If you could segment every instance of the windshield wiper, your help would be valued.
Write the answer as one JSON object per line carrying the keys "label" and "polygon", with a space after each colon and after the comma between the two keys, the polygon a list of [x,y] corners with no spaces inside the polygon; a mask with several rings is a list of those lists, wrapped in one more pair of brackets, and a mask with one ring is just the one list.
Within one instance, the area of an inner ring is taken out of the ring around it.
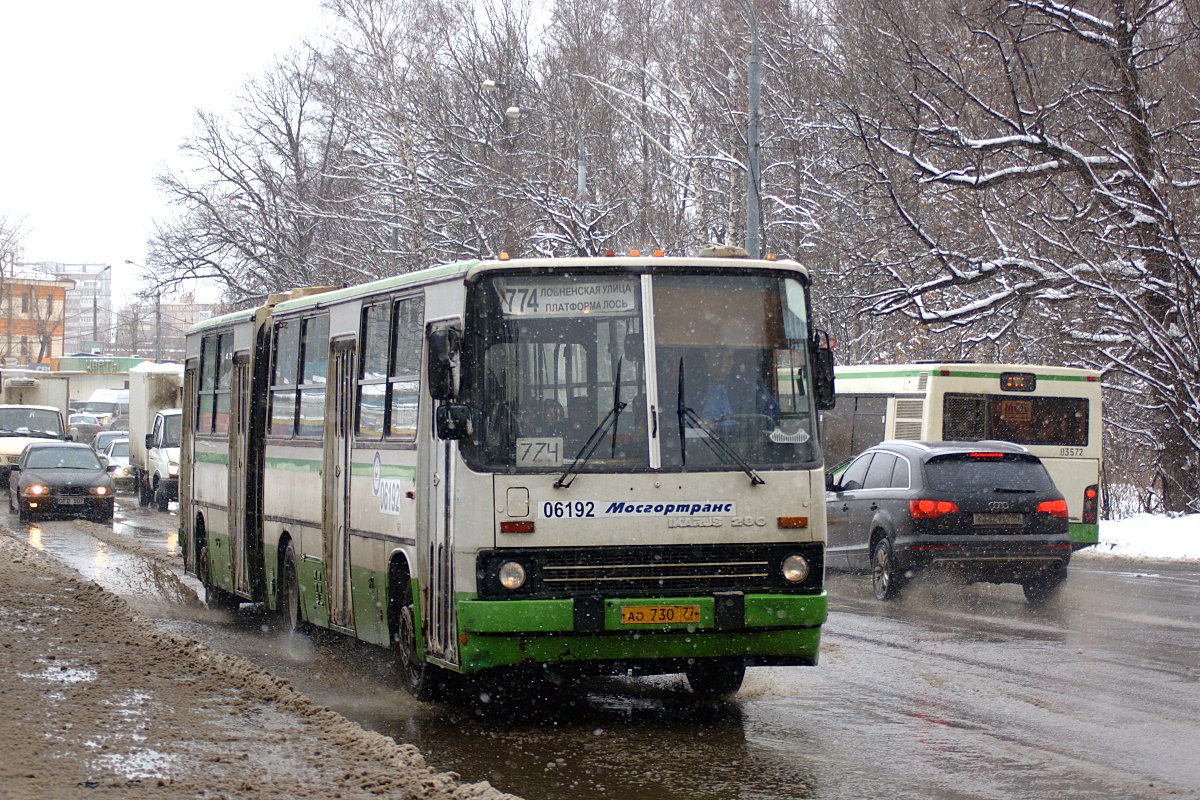
{"label": "windshield wiper", "polygon": [[620,414],[628,405],[621,400],[621,370],[624,358],[618,360],[614,390],[614,404],[605,417],[594,430],[582,446],[572,462],[553,484],[554,488],[569,488],[573,482],[579,468],[586,464],[602,440],[609,427],[612,426],[612,453],[615,457],[616,438],[617,432],[616,426]]}
{"label": "windshield wiper", "polygon": [[706,436],[700,437],[722,462],[736,464],[750,479],[752,485],[765,485],[765,481],[758,475],[744,458],[709,427],[702,420],[696,412],[685,404],[684,362],[682,356],[680,360],[677,399],[677,408],[681,453],[681,466],[686,469],[686,430],[690,428],[702,431]]}

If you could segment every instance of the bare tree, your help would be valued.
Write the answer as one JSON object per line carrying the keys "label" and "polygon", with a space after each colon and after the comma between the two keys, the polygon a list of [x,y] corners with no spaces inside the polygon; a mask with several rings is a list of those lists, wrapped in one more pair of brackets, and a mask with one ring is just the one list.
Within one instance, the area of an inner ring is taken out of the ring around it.
{"label": "bare tree", "polygon": [[1010,348],[1100,367],[1140,413],[1118,423],[1147,447],[1168,509],[1196,508],[1200,501],[1196,454],[1200,446],[1200,390],[1197,219],[1200,103],[1185,87],[1194,83],[1197,29],[1187,1],[1058,3],[1033,0],[920,3],[921,9],[875,0],[858,0],[842,20],[844,46],[846,87],[861,87],[847,100],[843,120],[862,143],[867,186],[888,199],[904,231],[875,265],[892,283],[870,297],[875,312],[905,314],[938,330],[970,328],[976,341],[1010,341]]}

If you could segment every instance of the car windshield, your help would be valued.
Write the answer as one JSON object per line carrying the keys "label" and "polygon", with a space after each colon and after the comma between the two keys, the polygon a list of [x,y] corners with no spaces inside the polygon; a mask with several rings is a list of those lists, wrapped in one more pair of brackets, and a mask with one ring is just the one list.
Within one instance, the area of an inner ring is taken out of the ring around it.
{"label": "car windshield", "polygon": [[958,453],[931,458],[925,465],[926,480],[929,487],[937,491],[982,492],[1008,491],[1013,492],[1041,492],[1053,490],[1054,485],[1041,462],[1034,457],[1018,454],[1005,454],[1001,457],[990,456],[980,457],[967,453]]}
{"label": "car windshield", "polygon": [[102,468],[97,457],[89,448],[79,447],[41,447],[33,450],[28,454],[27,469],[85,469],[98,470]]}
{"label": "car windshield", "polygon": [[46,409],[24,408],[5,408],[0,410],[0,435],[11,434],[58,437],[63,434],[61,418],[58,412]]}
{"label": "car windshield", "polygon": [[107,453],[110,457],[125,458],[129,457],[129,444],[128,440],[124,440],[114,442],[110,445]]}
{"label": "car windshield", "polygon": [[86,414],[77,414],[71,416],[69,420],[70,424],[90,424],[94,425],[98,424],[98,418],[92,415]]}
{"label": "car windshield", "polygon": [[164,417],[164,426],[162,446],[168,448],[180,446],[181,441],[182,419],[181,415],[176,414]]}
{"label": "car windshield", "polygon": [[[651,275],[649,294],[640,274],[506,275],[484,278],[473,288],[464,349],[463,400],[475,410],[477,421],[471,439],[463,442],[464,455],[478,467],[524,470],[560,470],[574,462],[581,472],[649,469],[652,445],[658,449],[663,470],[785,468],[819,459],[813,423],[804,287],[794,278],[771,275],[681,273]],[[645,335],[647,315],[654,319],[655,338],[648,349]],[[646,315],[645,297],[653,297],[652,314]]]}

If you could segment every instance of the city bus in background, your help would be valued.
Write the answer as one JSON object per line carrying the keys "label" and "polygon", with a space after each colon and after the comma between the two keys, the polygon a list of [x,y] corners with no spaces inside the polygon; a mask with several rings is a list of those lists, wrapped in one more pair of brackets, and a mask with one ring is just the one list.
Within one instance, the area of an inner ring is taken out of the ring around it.
{"label": "city bus in background", "polygon": [[[833,403],[833,364],[826,338],[812,328],[808,272],[794,261],[631,255],[594,258],[463,261],[349,288],[304,290],[269,298],[263,306],[202,322],[187,335],[180,519],[186,566],[204,584],[209,604],[234,607],[243,600],[265,603],[288,630],[315,625],[394,649],[406,686],[417,698],[434,696],[450,673],[469,675],[519,667],[583,673],[684,674],[698,695],[736,692],[747,665],[814,665],[826,615],[824,474],[816,412]],[[751,404],[710,419],[702,394],[714,382],[708,363],[717,350]]]}
{"label": "city bus in background", "polygon": [[1020,444],[1041,459],[1068,504],[1071,540],[1076,549],[1098,543],[1099,480],[1102,473],[1102,412],[1100,372],[1085,369],[1017,364],[944,363],[837,366],[837,408],[821,413],[827,464],[836,465],[882,440],[959,441],[1001,440]]}

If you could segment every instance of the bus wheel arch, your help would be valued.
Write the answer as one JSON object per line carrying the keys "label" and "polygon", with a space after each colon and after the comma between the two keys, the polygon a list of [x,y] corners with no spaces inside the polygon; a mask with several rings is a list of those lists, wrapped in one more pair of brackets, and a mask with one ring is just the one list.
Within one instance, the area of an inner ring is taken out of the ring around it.
{"label": "bus wheel arch", "polygon": [[207,530],[203,513],[198,513],[194,529],[194,537],[196,557],[196,574],[204,589],[204,603],[210,608],[227,611],[236,611],[240,604],[240,599],[233,593],[216,586],[213,580],[210,549],[207,539]]}
{"label": "bus wheel arch", "polygon": [[428,663],[424,657],[424,648],[417,635],[418,627],[417,611],[412,582],[412,572],[407,557],[404,553],[396,553],[391,558],[388,569],[388,618],[389,632],[393,652],[404,688],[418,701],[436,700],[444,691],[444,677],[441,669]]}

